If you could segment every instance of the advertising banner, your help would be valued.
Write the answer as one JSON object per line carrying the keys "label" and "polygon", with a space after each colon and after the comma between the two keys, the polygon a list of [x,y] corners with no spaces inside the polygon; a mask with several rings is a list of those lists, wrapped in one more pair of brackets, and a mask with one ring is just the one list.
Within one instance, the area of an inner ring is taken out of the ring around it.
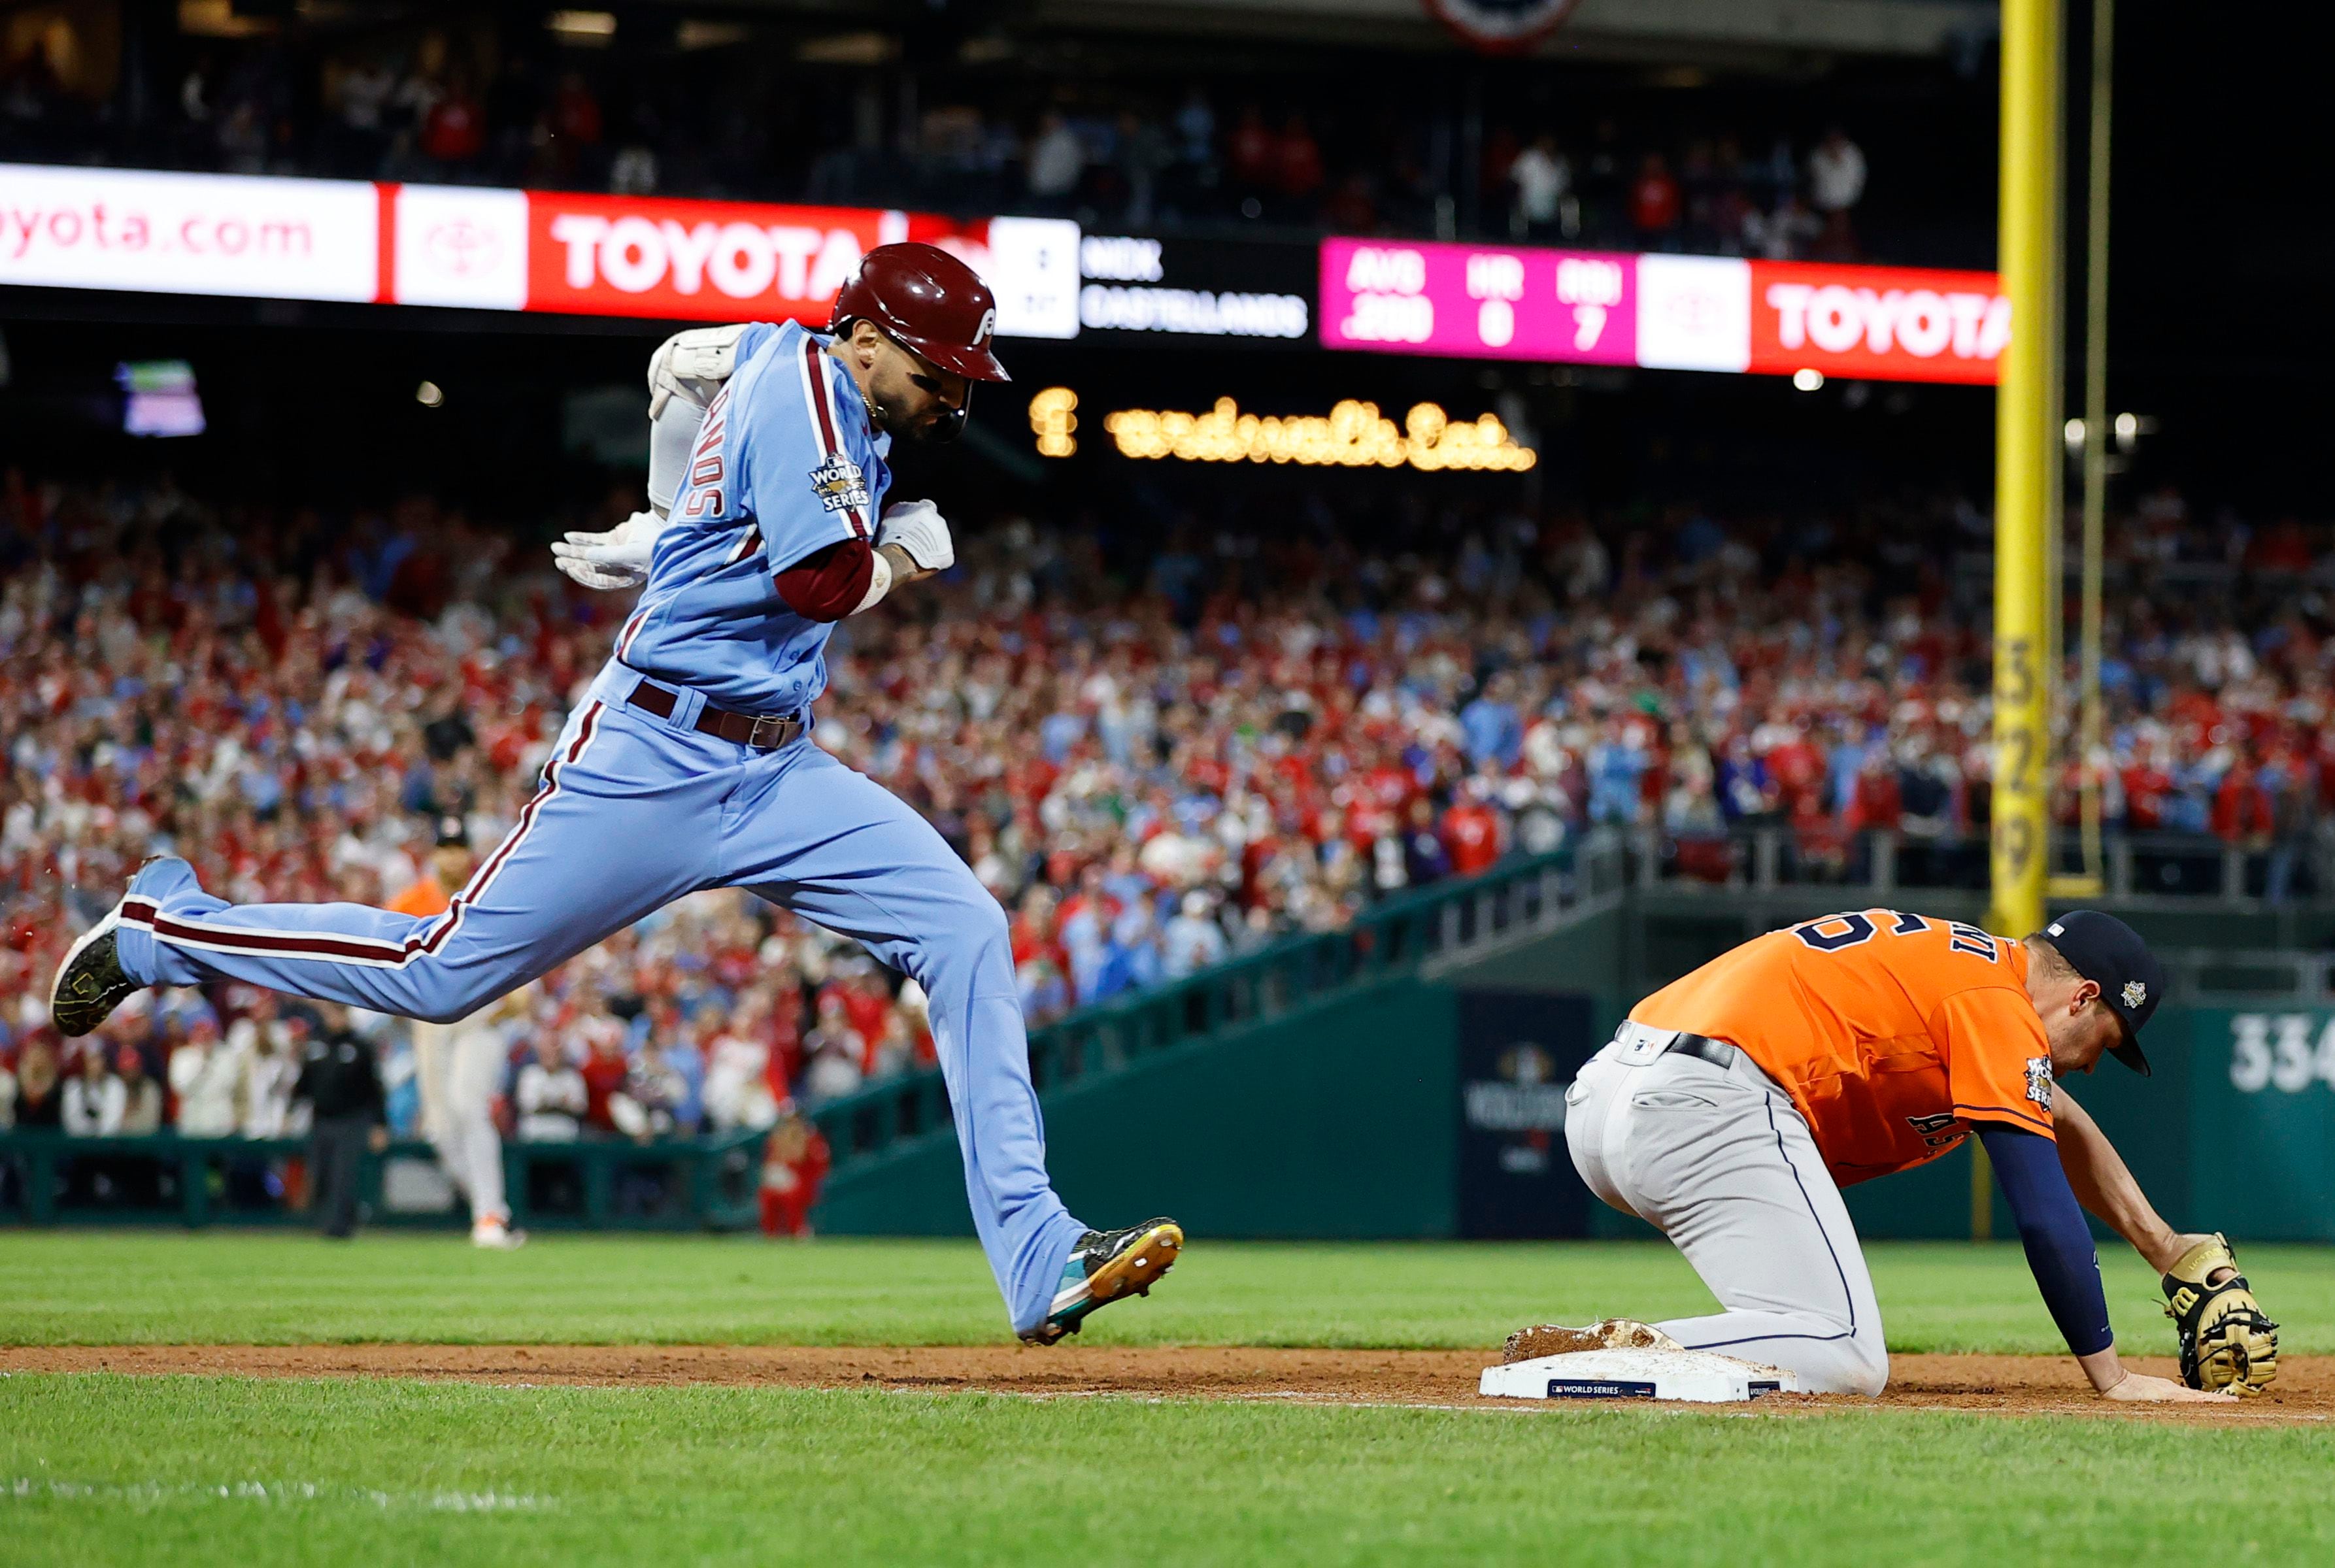
{"label": "advertising banner", "polygon": [[1000,334],[1055,337],[1076,335],[1077,228],[1068,220],[1019,219],[957,221],[894,211],[531,192],[526,194],[527,308],[576,314],[717,320],[794,319],[824,325],[837,293],[868,248],[907,239],[935,244],[964,258],[998,294]]}
{"label": "advertising banner", "polygon": [[1326,346],[1443,355],[1613,364],[1635,364],[1638,326],[1635,258],[1627,255],[1447,244],[1330,239],[1320,249],[1321,339]]}
{"label": "advertising banner", "polygon": [[837,290],[868,247],[903,238],[929,241],[965,259],[997,295],[1000,335],[1068,338],[1078,334],[1079,229],[1071,220],[1011,218],[962,220],[887,210],[0,164],[0,284],[704,320],[792,319],[825,324]]}
{"label": "advertising banner", "polygon": [[2010,329],[2010,301],[1999,292],[1994,274],[1776,262],[1748,262],[1750,302],[1749,368],[1755,373],[1788,374],[1811,367],[1829,376],[1991,383]]}
{"label": "advertising banner", "polygon": [[1648,255],[1635,257],[1638,280],[1638,364],[1652,368],[1740,372],[1748,368],[1750,323],[1749,263],[1731,258]]}
{"label": "advertising banner", "polygon": [[0,283],[144,292],[368,302],[376,296],[379,270],[379,199],[373,184],[0,164]]}
{"label": "advertising banner", "polygon": [[1467,1238],[1579,1237],[1589,1234],[1590,1211],[1596,1204],[1572,1165],[1564,1133],[1565,1088],[1603,1041],[1594,1035],[1589,996],[1501,990],[1468,990],[1458,992],[1458,1091],[1457,1233]]}

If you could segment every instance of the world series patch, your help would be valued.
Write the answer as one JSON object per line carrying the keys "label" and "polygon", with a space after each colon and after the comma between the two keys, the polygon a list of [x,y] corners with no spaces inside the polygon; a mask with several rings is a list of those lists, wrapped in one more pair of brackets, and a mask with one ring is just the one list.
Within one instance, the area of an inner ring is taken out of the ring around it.
{"label": "world series patch", "polygon": [[865,508],[870,501],[864,473],[858,465],[838,452],[809,472],[814,489],[828,512],[835,512],[851,508]]}
{"label": "world series patch", "polygon": [[2026,1059],[2027,1098],[2048,1113],[2052,1105],[2054,1079],[2050,1059],[2046,1058]]}

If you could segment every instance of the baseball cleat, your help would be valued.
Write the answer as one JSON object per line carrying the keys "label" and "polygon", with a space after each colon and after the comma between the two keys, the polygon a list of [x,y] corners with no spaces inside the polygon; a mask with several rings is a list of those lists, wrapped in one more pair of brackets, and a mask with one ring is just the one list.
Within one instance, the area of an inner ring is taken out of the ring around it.
{"label": "baseball cleat", "polygon": [[145,987],[123,972],[119,960],[117,933],[123,905],[153,873],[174,867],[191,882],[192,869],[174,856],[148,857],[133,876],[121,901],[73,944],[59,964],[52,984],[52,1019],[62,1035],[74,1039],[94,1031],[128,997]]}
{"label": "baseball cleat", "polygon": [[489,1250],[515,1251],[527,1244],[528,1234],[523,1230],[516,1229],[500,1221],[488,1221],[474,1225],[471,1234],[471,1243],[474,1247]]}
{"label": "baseball cleat", "polygon": [[60,963],[53,978],[51,1004],[53,1020],[61,1035],[77,1039],[98,1028],[124,1000],[144,987],[126,974],[119,963],[116,937],[121,905],[118,904],[75,941]]}
{"label": "baseball cleat", "polygon": [[1175,1221],[1162,1217],[1134,1226],[1109,1231],[1086,1231],[1067,1260],[1061,1284],[1042,1323],[1019,1336],[1027,1343],[1050,1346],[1066,1335],[1080,1332],[1084,1319],[1096,1309],[1130,1294],[1148,1295],[1151,1285],[1173,1266],[1184,1244],[1184,1233]]}
{"label": "baseball cleat", "polygon": [[1614,1318],[1580,1328],[1544,1325],[1519,1331],[1508,1337],[1503,1348],[1502,1365],[1560,1354],[1602,1350],[1630,1349],[1681,1350],[1685,1348],[1676,1340],[1652,1326],[1633,1320]]}

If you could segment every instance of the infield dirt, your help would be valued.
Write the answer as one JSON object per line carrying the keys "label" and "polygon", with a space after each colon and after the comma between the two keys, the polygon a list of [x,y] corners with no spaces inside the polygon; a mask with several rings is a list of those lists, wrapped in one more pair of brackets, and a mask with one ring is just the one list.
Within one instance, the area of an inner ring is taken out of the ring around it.
{"label": "infield dirt", "polygon": [[[0,1348],[0,1372],[88,1372],[313,1378],[407,1378],[518,1385],[875,1388],[930,1392],[978,1391],[1042,1398],[1117,1397],[1478,1407],[1526,1414],[1577,1405],[1479,1398],[1477,1377],[1498,1351],[1068,1346],[1042,1350],[1011,1346],[894,1348],[378,1344],[297,1346],[153,1345]],[[1764,1414],[1923,1408],[2011,1415],[2046,1414],[2253,1425],[2335,1421],[2335,1357],[2287,1357],[2270,1393],[2233,1405],[2118,1405],[2096,1399],[2066,1358],[1926,1354],[1893,1357],[1890,1389],[1876,1401],[1852,1397],[1772,1396],[1737,1409]],[[2139,1357],[2137,1370],[2171,1376],[2171,1361]]]}

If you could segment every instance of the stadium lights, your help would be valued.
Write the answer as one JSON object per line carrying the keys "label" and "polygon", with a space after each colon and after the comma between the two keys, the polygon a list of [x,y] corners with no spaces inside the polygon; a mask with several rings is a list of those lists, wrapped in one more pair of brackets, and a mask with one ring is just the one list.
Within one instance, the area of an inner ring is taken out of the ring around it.
{"label": "stadium lights", "polygon": [[562,10],[550,13],[545,26],[566,43],[601,44],[611,41],[617,29],[617,18],[611,11]]}
{"label": "stadium lights", "polygon": [[1078,446],[1073,433],[1079,425],[1074,411],[1078,403],[1077,394],[1070,389],[1059,386],[1043,389],[1033,396],[1029,406],[1030,425],[1036,436],[1036,450],[1042,457],[1065,458],[1075,454]]}
{"label": "stadium lights", "polygon": [[1825,378],[1822,373],[1811,367],[1803,367],[1793,373],[1792,383],[1797,390],[1805,392],[1813,392],[1821,389],[1825,382]]}
{"label": "stadium lights", "polygon": [[1328,415],[1278,418],[1241,412],[1233,398],[1222,397],[1205,413],[1134,409],[1111,412],[1101,421],[1121,454],[1129,457],[1217,462],[1294,463],[1303,466],[1409,467],[1424,471],[1459,470],[1526,471],[1536,466],[1537,453],[1516,444],[1498,417],[1487,412],[1472,421],[1451,419],[1439,404],[1423,402],[1410,408],[1401,427],[1382,416],[1377,404],[1350,399],[1338,402]]}
{"label": "stadium lights", "polygon": [[416,402],[425,408],[435,409],[441,406],[444,401],[444,394],[439,385],[431,381],[424,380],[418,386],[414,394]]}

